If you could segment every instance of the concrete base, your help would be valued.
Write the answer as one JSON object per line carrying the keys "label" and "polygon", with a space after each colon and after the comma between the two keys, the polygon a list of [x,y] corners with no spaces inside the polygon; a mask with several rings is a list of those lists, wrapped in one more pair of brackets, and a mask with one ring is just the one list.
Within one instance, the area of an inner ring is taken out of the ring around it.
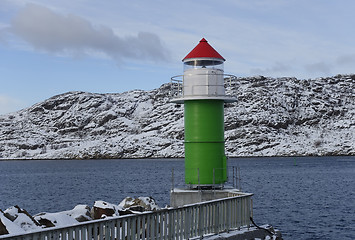
{"label": "concrete base", "polygon": [[238,189],[233,188],[229,188],[210,190],[204,190],[186,189],[182,189],[174,188],[170,193],[170,206],[173,207],[177,207],[189,204],[197,203],[207,201],[223,198],[243,195],[246,194],[242,192]]}
{"label": "concrete base", "polygon": [[[248,240],[261,239],[265,239],[282,240],[282,236],[280,231],[278,230],[274,230],[272,226],[268,225],[263,225],[262,228],[264,228],[265,229],[261,229],[254,227],[246,228],[242,228],[238,230],[231,231],[227,233],[222,233],[209,236],[204,236],[203,240],[204,239],[209,240]],[[266,229],[275,234],[270,234],[268,231],[264,230]],[[199,239],[201,238],[197,238],[195,239]]]}

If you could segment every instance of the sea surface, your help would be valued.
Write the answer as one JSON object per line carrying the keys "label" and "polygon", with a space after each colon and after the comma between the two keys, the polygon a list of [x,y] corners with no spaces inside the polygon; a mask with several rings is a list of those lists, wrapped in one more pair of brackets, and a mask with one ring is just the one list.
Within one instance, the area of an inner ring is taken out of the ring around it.
{"label": "sea surface", "polygon": [[[246,192],[254,193],[253,199],[254,209],[254,220],[258,225],[269,224],[282,231],[284,239],[355,239],[355,157],[291,157],[287,158],[238,158],[229,160],[229,181],[228,185],[232,185],[232,167],[240,167],[240,180],[238,185]],[[71,209],[78,204],[85,204],[92,206],[96,200],[103,200],[112,203],[117,204],[127,196],[135,197],[142,196],[152,196],[162,208],[169,203],[169,192],[172,187],[172,169],[174,169],[174,187],[183,187],[184,169],[184,163],[182,159],[144,159],[134,160],[82,160],[0,161],[0,209],[4,210],[12,205],[18,205],[33,215],[40,212],[57,212]]]}

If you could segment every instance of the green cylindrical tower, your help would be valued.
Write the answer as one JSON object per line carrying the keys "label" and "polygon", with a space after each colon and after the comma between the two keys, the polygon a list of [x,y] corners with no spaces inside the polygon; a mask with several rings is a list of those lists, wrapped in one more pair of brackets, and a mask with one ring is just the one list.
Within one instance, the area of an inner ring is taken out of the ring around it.
{"label": "green cylindrical tower", "polygon": [[220,184],[226,181],[225,167],[224,140],[224,104],[223,100],[192,100],[184,102],[185,144],[185,182],[188,184]]}
{"label": "green cylindrical tower", "polygon": [[[184,104],[185,145],[185,183],[193,187],[199,186],[203,187],[220,186],[227,181],[227,159],[225,155],[224,132],[224,102],[234,102],[235,99],[225,94],[223,64],[225,60],[216,50],[211,47],[205,39],[202,39],[198,45],[183,59],[184,65],[184,75],[181,83],[182,87],[181,95],[171,101]],[[173,76],[172,80],[175,80]]]}

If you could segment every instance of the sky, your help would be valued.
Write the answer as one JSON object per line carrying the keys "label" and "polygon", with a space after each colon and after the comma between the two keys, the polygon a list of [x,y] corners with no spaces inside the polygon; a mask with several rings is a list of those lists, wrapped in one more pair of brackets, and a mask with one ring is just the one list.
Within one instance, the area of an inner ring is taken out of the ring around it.
{"label": "sky", "polygon": [[295,77],[304,79],[355,73],[355,19],[354,15],[355,1],[351,0],[216,0],[174,1],[152,0],[151,1],[135,0],[128,1],[118,0],[0,0],[0,114],[7,114],[30,106],[56,95],[71,91],[81,91],[99,93],[119,93],[136,89],[151,90],[169,82],[172,76],[183,74],[182,60],[198,43],[201,38],[205,38],[226,60],[224,68],[226,73],[242,77],[261,75],[272,77]]}

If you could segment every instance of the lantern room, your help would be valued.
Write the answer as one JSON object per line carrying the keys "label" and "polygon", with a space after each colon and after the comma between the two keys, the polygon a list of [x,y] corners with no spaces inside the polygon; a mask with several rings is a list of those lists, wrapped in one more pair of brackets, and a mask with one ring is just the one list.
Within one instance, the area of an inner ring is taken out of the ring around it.
{"label": "lantern room", "polygon": [[224,77],[224,63],[225,59],[203,38],[199,43],[183,60],[184,70],[184,74],[183,91],[185,97],[200,97],[198,98],[225,96]]}

